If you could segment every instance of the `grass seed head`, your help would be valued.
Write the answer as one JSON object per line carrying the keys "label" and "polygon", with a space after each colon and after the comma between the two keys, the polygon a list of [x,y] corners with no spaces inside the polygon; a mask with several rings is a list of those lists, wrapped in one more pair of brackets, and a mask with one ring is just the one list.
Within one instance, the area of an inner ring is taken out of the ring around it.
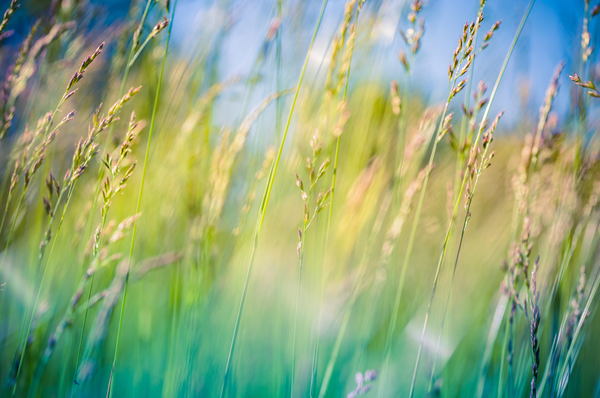
{"label": "grass seed head", "polygon": [[2,22],[0,24],[0,35],[2,35],[5,30],[8,23],[19,6],[19,1],[17,0],[12,0],[4,14]]}

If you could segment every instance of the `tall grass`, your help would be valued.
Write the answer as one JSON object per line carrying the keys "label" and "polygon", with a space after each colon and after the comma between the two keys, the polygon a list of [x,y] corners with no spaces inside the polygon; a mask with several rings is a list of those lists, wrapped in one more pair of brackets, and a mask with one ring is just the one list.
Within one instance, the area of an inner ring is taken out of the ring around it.
{"label": "tall grass", "polygon": [[[135,214],[140,213],[146,175],[150,150],[158,106],[161,95],[161,90],[165,66],[174,19],[177,4],[177,0],[175,0],[173,6],[164,50],[153,107],[145,154],[141,180]],[[112,398],[113,390],[113,377],[117,359],[126,301],[130,272],[137,229],[137,218],[133,222],[133,227],[131,240],[127,264],[127,270],[124,283],[123,294],[116,340],[115,349],[107,391],[107,396]],[[140,51],[151,38],[166,27],[167,21],[157,25],[152,31],[145,42],[138,51]],[[126,65],[130,67],[137,57],[137,52]],[[147,10],[143,12],[146,14]],[[122,80],[125,81],[126,77]]]}
{"label": "tall grass", "polygon": [[[122,8],[85,2],[55,2],[41,13],[28,2],[12,0],[0,24],[0,64],[7,66],[0,83],[0,209],[0,377],[4,382],[0,396],[167,396],[311,396],[441,396],[556,397],[597,395],[600,369],[597,352],[600,228],[599,142],[595,117],[598,98],[595,33],[600,6],[581,0],[578,32],[568,52],[576,55],[557,66],[535,119],[496,111],[500,87],[512,90],[507,70],[524,59],[513,54],[533,11],[534,0],[524,4],[522,19],[501,24],[517,27],[511,42],[499,33],[500,22],[484,20],[504,6],[495,0],[477,1],[474,22],[463,24],[441,17],[442,29],[428,29],[441,5],[414,0],[401,5],[391,2],[238,2],[226,0],[203,5],[138,0]],[[440,87],[420,86],[421,51],[452,52],[443,102],[432,101]],[[459,35],[456,50],[435,35],[456,30]],[[387,54],[397,51],[402,50],[387,75]],[[495,55],[504,45],[508,50],[495,70]],[[489,95],[484,81],[495,81]],[[565,113],[558,104],[570,103]]]}
{"label": "tall grass", "polygon": [[266,213],[272,189],[279,164],[297,100],[303,80],[310,54],[321,23],[322,18],[328,1],[324,0],[321,9],[311,40],[299,78],[296,86],[296,90],[284,131],[279,146],[278,151],[273,164],[261,202],[260,211],[254,236],[252,250],[249,261],[234,328],[223,379],[220,396],[223,397],[226,391],[229,375],[231,362],[234,350],[241,317],[243,311],[247,289],[258,241]]}

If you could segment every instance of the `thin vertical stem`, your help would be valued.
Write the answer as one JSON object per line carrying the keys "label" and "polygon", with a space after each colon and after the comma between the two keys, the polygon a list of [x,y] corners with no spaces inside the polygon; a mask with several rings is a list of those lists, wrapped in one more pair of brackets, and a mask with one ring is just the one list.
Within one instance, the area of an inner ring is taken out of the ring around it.
{"label": "thin vertical stem", "polygon": [[[304,248],[306,239],[307,227],[307,220],[303,221],[302,236],[300,246],[300,257],[298,273],[295,308],[294,324],[292,350],[292,367],[291,374],[290,397],[293,397],[294,391],[295,372],[296,362],[296,351],[297,329],[298,315],[301,281],[302,271],[304,260]],[[311,193],[312,195],[312,181],[310,181],[308,194],[306,202],[306,208],[309,208]]]}
{"label": "thin vertical stem", "polygon": [[[22,349],[12,391],[12,396],[14,396],[17,388],[18,380],[24,359],[28,341],[40,296],[43,284],[47,273],[48,263],[46,263],[36,295],[30,318],[28,325],[27,331],[24,336]],[[55,214],[62,200],[65,190],[70,192],[73,187],[72,185],[63,189],[60,194],[48,220],[48,226],[41,245],[34,278],[34,282],[37,279],[43,259],[44,251],[48,242],[46,240],[50,233]],[[27,317],[28,308],[27,308],[25,313]],[[16,349],[20,349],[18,345]]]}
{"label": "thin vertical stem", "polygon": [[291,121],[306,69],[311,51],[321,23],[322,19],[328,0],[323,0],[321,11],[319,16],[300,75],[286,125],[283,134],[275,161],[271,170],[263,196],[260,208],[260,214],[258,219],[254,236],[252,249],[247,270],[239,306],[238,309],[232,337],[221,388],[220,395],[221,398],[225,396],[230,370],[231,362],[234,351],[242,313],[244,307],[248,284],[256,252],[259,237],[266,213],[274,181]]}
{"label": "thin vertical stem", "polygon": [[[446,251],[453,222],[456,216],[468,175],[465,171],[460,190],[456,198],[453,214],[446,232],[445,242],[439,259],[427,311],[416,361],[412,379],[409,397],[413,396],[423,344],[432,302],[436,289],[441,269],[445,259]],[[498,88],[516,44],[533,5],[536,0],[531,0],[523,16],[520,24],[516,32],[510,47],[506,55],[502,66],[492,91],[490,98],[483,115],[473,147],[477,147],[482,134],[485,127],[485,123],[488,117],[490,109],[497,92]],[[468,212],[463,225],[462,235],[464,235],[464,229],[468,220]],[[460,252],[460,244],[459,246],[455,264],[455,268],[458,261],[458,256]],[[461,237],[461,245],[462,243],[462,236]]]}
{"label": "thin vertical stem", "polygon": [[[146,150],[145,154],[142,174],[142,178],[140,186],[135,214],[139,214],[141,207],[145,178],[147,170],[149,156],[152,139],[161,91],[164,72],[168,51],[177,4],[177,0],[175,0],[173,6],[165,47],[153,108]],[[122,302],[120,312],[119,323],[117,333],[117,337],[108,386],[107,397],[112,398],[114,382],[113,380],[115,367],[118,355],[121,334],[126,300],[127,296],[129,278],[138,223],[136,218],[134,222],[127,266],[128,267],[125,279]]]}
{"label": "thin vertical stem", "polygon": [[[334,197],[336,190],[336,184],[340,145],[341,133],[337,138],[336,142],[334,164],[332,176],[331,195],[327,221],[324,252],[324,263],[321,272],[321,283],[319,303],[319,312],[321,309],[323,304],[323,300],[325,281],[325,277],[327,269],[327,256],[330,234],[333,212]],[[313,393],[316,386],[316,382],[318,369],[318,362],[320,347],[320,338],[321,314],[319,313],[317,324],[317,334],[312,363],[311,381],[309,393],[311,398],[315,395]],[[348,61],[348,68],[346,72],[346,80],[344,86],[344,91],[342,99],[342,104],[346,101],[353,54],[354,43],[350,49],[350,53]],[[354,30],[356,31],[363,0],[358,0],[356,5]]]}
{"label": "thin vertical stem", "polygon": [[2,271],[8,249],[12,238],[13,234],[17,221],[19,213],[23,204],[26,192],[26,188],[24,188],[18,203],[17,207],[13,216],[13,221],[11,224],[11,228],[7,240],[0,264],[0,276]]}

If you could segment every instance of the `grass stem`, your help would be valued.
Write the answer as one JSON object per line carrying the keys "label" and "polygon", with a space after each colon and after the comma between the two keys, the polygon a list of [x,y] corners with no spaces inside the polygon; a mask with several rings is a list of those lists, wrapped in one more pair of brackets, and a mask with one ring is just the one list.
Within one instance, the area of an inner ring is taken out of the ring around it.
{"label": "grass stem", "polygon": [[[173,5],[170,24],[169,25],[161,66],[153,108],[145,155],[141,180],[135,214],[140,214],[145,179],[146,175],[155,122],[159,103],[165,67],[174,20],[175,13],[177,5],[177,0],[175,0]],[[117,332],[115,347],[107,391],[107,397],[112,398],[113,394],[114,380],[114,372],[118,355],[121,334],[129,281],[131,266],[138,222],[137,218],[134,222],[131,241],[128,258],[127,271],[124,284],[122,302],[120,310],[119,322]]]}

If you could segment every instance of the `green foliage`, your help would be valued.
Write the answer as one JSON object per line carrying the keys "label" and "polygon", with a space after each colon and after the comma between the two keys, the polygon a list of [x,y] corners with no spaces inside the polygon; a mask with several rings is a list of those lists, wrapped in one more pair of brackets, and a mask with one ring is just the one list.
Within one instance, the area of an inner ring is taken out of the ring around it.
{"label": "green foliage", "polygon": [[[61,396],[135,397],[214,396],[466,396],[535,397],[592,396],[600,391],[597,349],[600,230],[600,142],[591,119],[598,98],[591,54],[595,44],[592,34],[598,9],[586,2],[578,71],[571,73],[574,117],[559,124],[552,109],[558,95],[563,63],[555,69],[535,124],[509,130],[489,113],[504,70],[521,32],[534,1],[527,8],[493,89],[473,81],[473,69],[495,44],[500,23],[485,22],[485,0],[471,22],[464,25],[449,64],[448,97],[440,104],[425,104],[409,87],[419,49],[428,38],[421,12],[429,4],[414,0],[405,8],[400,26],[398,80],[389,89],[364,69],[372,49],[367,38],[377,21],[379,3],[351,0],[338,10],[324,0],[320,15],[306,12],[307,26],[293,22],[310,7],[276,0],[277,17],[268,22],[260,51],[246,76],[221,76],[219,62],[236,13],[226,0],[215,5],[225,16],[198,38],[199,48],[184,54],[170,43],[178,1],[134,1],[126,18],[99,32],[89,25],[93,6],[84,2],[56,2],[50,14],[35,22],[16,55],[2,47],[3,64],[11,64],[0,98],[0,207],[3,211],[0,227],[0,396],[46,397]],[[324,66],[314,69],[312,47],[326,12],[336,12],[338,24]],[[11,29],[20,2],[11,1],[0,28],[0,34]],[[296,86],[285,90],[281,77],[287,76]],[[308,24],[313,34],[310,44],[305,39]]]}

